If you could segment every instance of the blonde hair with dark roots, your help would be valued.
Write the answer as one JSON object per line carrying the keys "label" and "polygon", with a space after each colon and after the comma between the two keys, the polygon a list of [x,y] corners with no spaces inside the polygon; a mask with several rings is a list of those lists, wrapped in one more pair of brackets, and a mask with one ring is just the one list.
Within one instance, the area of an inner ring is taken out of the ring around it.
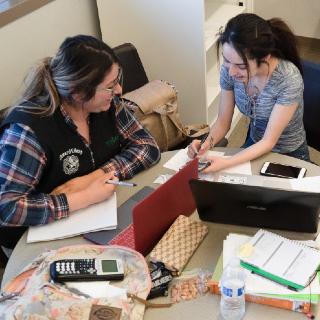
{"label": "blonde hair with dark roots", "polygon": [[102,81],[111,68],[114,63],[119,63],[118,59],[111,48],[102,41],[91,36],[83,35],[66,38],[60,47],[57,53],[54,57],[48,57],[43,59],[31,69],[24,81],[25,87],[21,95],[15,105],[8,110],[8,113],[16,107],[21,108],[27,112],[37,113],[46,116],[52,115],[59,106],[64,102],[73,102],[72,94],[76,93],[80,93],[84,101],[90,100],[94,95],[97,87]]}

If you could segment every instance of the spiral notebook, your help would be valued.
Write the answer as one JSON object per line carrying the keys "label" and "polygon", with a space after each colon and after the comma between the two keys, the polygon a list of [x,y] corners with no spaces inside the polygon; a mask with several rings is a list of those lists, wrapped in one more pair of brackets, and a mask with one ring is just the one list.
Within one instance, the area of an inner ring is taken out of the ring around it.
{"label": "spiral notebook", "polygon": [[314,276],[320,265],[320,251],[295,241],[288,239],[266,230],[260,229],[251,239],[247,244],[243,246],[239,253],[241,261],[241,265],[255,273],[286,286],[290,289],[295,290],[301,290],[307,286],[312,281]]}

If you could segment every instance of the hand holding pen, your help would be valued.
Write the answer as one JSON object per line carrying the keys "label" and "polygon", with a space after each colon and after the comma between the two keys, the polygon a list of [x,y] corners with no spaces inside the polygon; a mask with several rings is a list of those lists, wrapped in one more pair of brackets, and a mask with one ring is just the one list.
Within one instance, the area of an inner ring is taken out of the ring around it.
{"label": "hand holding pen", "polygon": [[210,148],[211,146],[211,142],[212,138],[209,136],[204,140],[200,140],[196,139],[192,141],[192,142],[188,147],[188,156],[191,158],[200,157],[204,155]]}
{"label": "hand holding pen", "polygon": [[108,184],[118,186],[127,186],[132,187],[137,186],[137,184],[132,182],[120,181],[118,179],[118,174],[116,173],[114,173],[114,176],[110,179],[105,180],[105,184]]}

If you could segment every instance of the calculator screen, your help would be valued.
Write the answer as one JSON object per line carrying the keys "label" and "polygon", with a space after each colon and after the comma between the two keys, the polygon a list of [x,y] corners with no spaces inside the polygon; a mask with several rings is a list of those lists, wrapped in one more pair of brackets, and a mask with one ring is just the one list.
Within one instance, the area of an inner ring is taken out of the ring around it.
{"label": "calculator screen", "polygon": [[105,272],[117,272],[118,270],[117,265],[117,261],[115,260],[101,260],[102,271]]}

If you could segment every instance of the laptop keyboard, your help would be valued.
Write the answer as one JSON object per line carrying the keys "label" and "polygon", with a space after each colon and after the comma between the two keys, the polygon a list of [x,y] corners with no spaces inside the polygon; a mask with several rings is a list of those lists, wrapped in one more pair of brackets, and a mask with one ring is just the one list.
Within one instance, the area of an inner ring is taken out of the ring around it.
{"label": "laptop keyboard", "polygon": [[135,248],[134,231],[133,224],[130,224],[128,227],[123,230],[116,236],[111,240],[108,243],[108,244],[113,245],[119,245],[127,247],[132,249],[136,249]]}

